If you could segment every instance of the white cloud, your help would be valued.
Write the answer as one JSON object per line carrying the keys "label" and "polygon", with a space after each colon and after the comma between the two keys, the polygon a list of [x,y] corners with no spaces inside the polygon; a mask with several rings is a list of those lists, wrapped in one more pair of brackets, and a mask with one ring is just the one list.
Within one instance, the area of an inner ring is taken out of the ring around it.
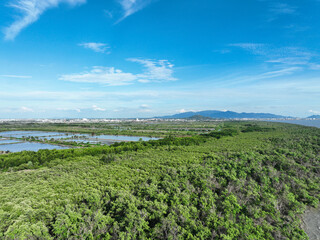
{"label": "white cloud", "polygon": [[99,106],[93,105],[92,108],[94,111],[106,111],[106,109],[98,107]]}
{"label": "white cloud", "polygon": [[157,81],[155,82],[168,81],[173,81],[177,80],[177,79],[173,77],[173,69],[174,65],[172,64],[167,60],[161,60],[157,61],[153,60],[148,60],[133,58],[131,58],[126,60],[142,64],[145,68],[145,72],[142,74],[138,74],[139,80],[140,82]]}
{"label": "white cloud", "polygon": [[311,113],[316,114],[320,114],[320,111],[310,110],[308,111]]}
{"label": "white cloud", "polygon": [[269,5],[269,15],[267,21],[270,22],[277,20],[279,17],[287,15],[292,15],[297,14],[297,7],[284,3],[274,2]]}
{"label": "white cloud", "polygon": [[303,65],[308,64],[308,63],[310,59],[309,57],[303,57],[299,56],[301,57],[287,57],[272,59],[266,61],[266,62],[271,63],[280,63],[290,65]]}
{"label": "white cloud", "polygon": [[315,55],[311,52],[305,49],[296,47],[283,47],[281,48],[276,48],[270,49],[270,54],[269,52],[267,56],[272,60],[276,61],[280,63],[291,65],[303,65],[308,64]]}
{"label": "white cloud", "polygon": [[296,7],[294,7],[284,3],[277,3],[273,5],[270,9],[270,11],[274,13],[279,15],[284,14],[295,14],[296,12]]}
{"label": "white cloud", "polygon": [[231,50],[229,49],[222,49],[220,50],[213,50],[214,53],[227,54],[231,52]]}
{"label": "white cloud", "polygon": [[234,44],[229,44],[229,46],[234,47],[239,47],[249,51],[254,51],[255,54],[255,51],[265,47],[267,45],[260,43],[232,43]]}
{"label": "white cloud", "polygon": [[77,108],[73,109],[67,108],[58,108],[55,110],[62,111],[75,111],[79,113],[81,112],[81,109]]}
{"label": "white cloud", "polygon": [[104,11],[105,15],[110,18],[113,18],[113,13],[111,11],[105,10]]}
{"label": "white cloud", "polygon": [[32,76],[28,76],[18,75],[0,75],[0,77],[9,78],[17,78],[24,79],[28,79],[32,78]]}
{"label": "white cloud", "polygon": [[[227,87],[213,82],[203,87],[195,89],[194,85],[186,85],[183,89],[179,88],[145,90],[127,89],[110,90],[100,89],[100,91],[71,90],[67,90],[60,92],[34,91],[23,89],[15,91],[0,90],[0,108],[8,108],[8,101],[19,108],[11,110],[17,112],[20,108],[23,101],[27,107],[37,106],[36,113],[41,109],[47,109],[46,114],[49,114],[51,107],[55,109],[60,106],[70,109],[72,116],[77,117],[75,109],[80,108],[84,116],[97,116],[108,112],[108,117],[126,117],[130,116],[137,117],[141,110],[139,106],[145,105],[152,106],[151,115],[157,116],[168,115],[167,112],[176,112],[175,110],[187,111],[200,110],[195,107],[200,106],[202,110],[209,109],[223,109],[243,111],[251,111],[253,105],[255,107],[262,106],[261,111],[265,111],[266,107],[265,102],[268,102],[268,106],[277,106],[282,109],[284,115],[292,115],[285,112],[298,110],[303,117],[309,109],[319,110],[315,99],[320,99],[320,82],[318,77],[311,78],[306,75],[302,82],[300,77],[283,78],[281,81],[255,81],[250,84],[239,84],[232,87]],[[92,106],[94,104],[101,108],[107,108],[106,112],[93,111]],[[121,110],[121,108],[137,106],[129,113],[128,109]],[[145,116],[151,112],[141,113],[141,116]],[[120,111],[116,114],[112,115],[115,110]],[[159,107],[159,103],[167,107]],[[52,115],[53,118],[59,115]],[[66,116],[62,114],[61,117]]]}
{"label": "white cloud", "polygon": [[265,49],[266,45],[265,44],[257,43],[236,43],[234,44],[229,44],[229,46],[234,47],[238,47],[248,51],[256,55],[260,55],[265,53]]}
{"label": "white cloud", "polygon": [[150,83],[152,81],[145,79],[139,79],[138,82],[143,83]]}
{"label": "white cloud", "polygon": [[34,112],[34,110],[30,108],[26,107],[24,107],[24,106],[20,108],[20,111],[23,112]]}
{"label": "white cloud", "polygon": [[315,70],[320,70],[320,64],[310,64],[310,69]]}
{"label": "white cloud", "polygon": [[150,106],[146,104],[142,104],[141,106],[140,104],[139,111],[140,112],[144,113],[151,112],[152,112],[152,110]]}
{"label": "white cloud", "polygon": [[183,113],[190,112],[198,112],[195,110],[191,110],[181,109],[176,111],[179,113]]}
{"label": "white cloud", "polygon": [[173,66],[169,61],[165,60],[161,60],[157,61],[153,60],[133,59],[128,59],[128,61],[135,62],[143,65],[145,69],[143,73],[139,74],[127,73],[113,67],[107,67],[95,66],[92,70],[76,74],[69,74],[63,75],[58,79],[61,80],[75,82],[98,83],[112,86],[128,85],[136,82],[145,83],[154,82],[173,81],[178,79],[173,77]]}
{"label": "white cloud", "polygon": [[9,26],[4,29],[5,40],[12,40],[25,28],[38,20],[42,13],[51,8],[57,7],[61,3],[65,3],[74,6],[85,3],[87,0],[11,0],[8,6],[17,10],[20,14],[16,21],[15,21]]}
{"label": "white cloud", "polygon": [[318,70],[319,65],[314,61],[318,61],[314,58],[318,56],[311,52],[306,49],[297,47],[282,47],[278,48],[268,45],[264,44],[246,43],[238,43],[234,44],[229,44],[229,46],[234,47],[238,47],[251,53],[252,54],[264,57],[265,58],[264,62],[269,63],[276,64],[280,64],[286,66],[304,66],[314,70]]}
{"label": "white cloud", "polygon": [[125,73],[120,70],[116,69],[112,67],[111,68],[107,67],[101,67],[97,66],[92,69],[92,70],[88,72],[84,72],[77,74],[62,75],[59,79],[60,80],[75,82],[92,83],[98,83],[113,86],[127,85],[132,83],[133,81],[137,80],[137,76],[131,73]]}
{"label": "white cloud", "polygon": [[118,1],[121,5],[124,11],[123,17],[117,22],[119,22],[131,15],[137,12],[145,7],[154,0],[118,0]]}
{"label": "white cloud", "polygon": [[59,92],[41,91],[22,91],[16,92],[0,91],[0,103],[10,100],[27,101],[25,100],[38,102],[41,101],[47,101],[51,102],[56,101],[73,102],[86,101],[90,102],[94,99],[98,101],[106,100],[119,99],[123,99],[126,101],[128,101],[145,98],[149,99],[174,98],[181,96],[182,92],[172,91],[168,91],[168,90],[160,92],[161,91],[157,90],[153,91],[124,91],[117,92],[113,91],[105,92],[107,91],[63,91]]}
{"label": "white cloud", "polygon": [[279,70],[273,71],[268,72],[261,74],[259,79],[267,79],[279,77],[287,75],[290,75],[299,71],[303,69],[300,67],[290,67],[288,68],[284,68]]}
{"label": "white cloud", "polygon": [[150,107],[150,106],[146,104],[142,104],[140,107],[140,108],[145,109],[151,108]]}
{"label": "white cloud", "polygon": [[280,68],[278,67],[268,71],[255,74],[245,75],[244,76],[242,72],[238,77],[234,75],[229,77],[228,76],[224,77],[220,83],[216,82],[216,85],[219,85],[224,87],[224,88],[233,86],[241,84],[245,84],[254,83],[263,80],[270,80],[282,77],[293,75],[293,74],[301,72],[304,68],[297,66],[280,66]]}
{"label": "white cloud", "polygon": [[107,53],[105,52],[110,53],[106,51],[110,48],[107,44],[103,43],[99,43],[91,42],[88,43],[82,43],[78,45],[81,46],[85,48],[90,49],[96,52],[103,53]]}

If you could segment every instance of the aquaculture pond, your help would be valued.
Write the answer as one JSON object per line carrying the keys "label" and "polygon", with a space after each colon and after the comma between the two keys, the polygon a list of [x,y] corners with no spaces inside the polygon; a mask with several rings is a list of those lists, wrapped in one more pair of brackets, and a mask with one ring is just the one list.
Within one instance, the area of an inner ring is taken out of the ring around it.
{"label": "aquaculture pond", "polygon": [[77,134],[72,133],[56,132],[31,131],[7,131],[3,132],[0,132],[0,151],[4,151],[17,152],[26,150],[31,151],[37,151],[41,149],[64,149],[69,147],[64,147],[56,145],[48,144],[48,141],[45,142],[47,143],[30,142],[35,140],[42,141],[48,140],[68,143],[72,142],[81,143],[100,144],[105,145],[110,145],[116,142],[131,141],[141,141],[157,140],[158,138],[141,137],[133,136],[106,135]]}
{"label": "aquaculture pond", "polygon": [[0,145],[9,144],[18,143],[22,141],[16,140],[12,140],[4,139],[0,139]]}
{"label": "aquaculture pond", "polygon": [[0,145],[0,151],[20,152],[23,151],[37,151],[41,149],[50,149],[48,150],[55,149],[67,149],[70,147],[64,147],[56,145],[46,144],[30,142],[21,142],[23,143],[8,144],[4,145]]}
{"label": "aquaculture pond", "polygon": [[0,136],[3,137],[11,137],[15,138],[30,137],[50,137],[54,136],[63,135],[64,133],[55,132],[51,132],[33,131],[9,131],[5,132],[0,132]]}

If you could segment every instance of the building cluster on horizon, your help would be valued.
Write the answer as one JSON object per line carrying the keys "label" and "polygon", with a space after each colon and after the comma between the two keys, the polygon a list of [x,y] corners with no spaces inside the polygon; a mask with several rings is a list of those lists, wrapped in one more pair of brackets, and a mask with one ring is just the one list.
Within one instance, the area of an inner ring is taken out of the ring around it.
{"label": "building cluster on horizon", "polygon": [[105,118],[106,119],[89,118],[70,119],[66,118],[64,119],[0,119],[0,123],[18,122],[29,123],[86,123],[109,123],[132,122],[142,122],[140,123],[147,122],[184,122],[207,121],[273,121],[296,120],[320,120],[315,118],[241,118],[225,119],[221,119],[215,118],[202,120],[183,118],[126,118],[111,119]]}

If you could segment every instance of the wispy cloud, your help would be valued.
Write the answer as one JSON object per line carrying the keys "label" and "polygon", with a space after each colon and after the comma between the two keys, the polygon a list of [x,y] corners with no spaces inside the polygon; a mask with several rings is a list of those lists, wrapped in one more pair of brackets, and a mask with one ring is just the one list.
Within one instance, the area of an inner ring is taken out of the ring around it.
{"label": "wispy cloud", "polygon": [[178,80],[172,76],[174,72],[173,69],[174,65],[172,64],[167,60],[158,60],[160,61],[152,60],[148,60],[133,58],[131,58],[126,60],[142,64],[145,68],[145,72],[143,74],[139,74],[137,75],[139,79],[141,82],[148,81],[154,81],[158,82],[167,81],[173,81]]}
{"label": "wispy cloud", "polygon": [[179,113],[193,112],[198,112],[195,110],[191,110],[182,109],[175,111]]}
{"label": "wispy cloud", "polygon": [[320,70],[320,64],[311,64],[310,67],[310,69],[315,70]]}
{"label": "wispy cloud", "polygon": [[229,49],[221,49],[219,50],[213,50],[214,53],[226,54],[231,53],[231,50]]}
{"label": "wispy cloud", "polygon": [[304,66],[316,70],[318,65],[315,61],[317,60],[313,59],[318,56],[307,49],[296,47],[274,47],[270,45],[265,44],[245,43],[237,43],[235,44],[229,44],[229,46],[234,47],[238,47],[251,53],[252,54],[261,56],[265,58],[264,61],[265,63],[280,64],[288,66]]}
{"label": "wispy cloud", "polygon": [[293,56],[291,57],[282,57],[268,60],[265,62],[272,63],[279,63],[291,65],[304,65],[309,63],[310,57],[304,56],[299,56],[295,57]]}
{"label": "wispy cloud", "polygon": [[63,75],[58,79],[61,80],[74,82],[93,83],[98,83],[107,85],[112,86],[118,86],[131,84],[133,81],[137,80],[137,76],[131,73],[126,73],[112,67],[105,67],[95,66],[91,71],[79,73],[80,74],[73,74]]}
{"label": "wispy cloud", "polygon": [[220,81],[216,81],[216,85],[222,87],[227,88],[244,85],[248,85],[263,81],[277,79],[278,81],[280,77],[282,79],[284,78],[291,75],[291,76],[298,73],[302,71],[303,69],[302,67],[294,66],[284,67],[286,66],[282,66],[277,68],[272,68],[271,70],[254,74],[250,74],[244,75],[243,73],[239,73],[238,76],[232,76],[230,77],[226,76],[222,79]]}
{"label": "wispy cloud", "polygon": [[109,45],[104,43],[88,42],[90,43],[82,43],[78,45],[81,46],[85,48],[90,49],[96,52],[101,53],[109,53],[107,54],[111,53],[106,51],[111,47],[107,46]]}
{"label": "wispy cloud", "polygon": [[14,92],[2,91],[0,94],[0,103],[5,101],[12,100],[27,101],[25,100],[38,102],[41,101],[58,101],[62,100],[65,102],[69,102],[88,101],[90,102],[94,99],[102,101],[103,100],[110,100],[117,97],[123,99],[128,100],[128,99],[132,100],[139,99],[142,97],[146,97],[147,99],[164,97],[167,98],[171,97],[173,98],[181,94],[181,92],[171,91],[159,92],[161,91],[140,91],[122,92],[108,91],[110,92],[102,91],[61,91],[57,92],[51,91],[24,91]]}
{"label": "wispy cloud", "polygon": [[153,1],[155,0],[118,0],[118,1],[121,5],[124,11],[123,17],[117,22],[119,22],[123,20],[129,16],[137,12],[145,7]]}
{"label": "wispy cloud", "polygon": [[[298,111],[300,115],[306,116],[308,109],[319,110],[315,99],[320,99],[320,83],[319,78],[309,78],[306,76],[302,82],[300,77],[292,78],[292,77],[279,81],[269,81],[254,82],[251,84],[240,84],[237,86],[227,87],[219,85],[214,82],[210,85],[206,84],[200,88],[188,85],[183,89],[168,89],[141,90],[131,89],[122,91],[120,88],[116,91],[79,91],[46,92],[24,91],[10,92],[3,90],[0,94],[0,108],[7,108],[6,104],[8,101],[17,102],[18,107],[16,109],[21,111],[19,104],[23,101],[27,104],[26,107],[37,106],[34,110],[36,113],[40,109],[46,109],[46,113],[50,116],[57,117],[56,113],[52,113],[51,109],[56,109],[60,106],[66,108],[60,117],[65,117],[66,112],[69,108],[71,115],[77,118],[78,114],[75,109],[80,109],[82,116],[100,116],[99,114],[108,113],[108,117],[137,117],[140,112],[142,117],[150,113],[147,108],[150,106],[151,112],[156,112],[153,116],[165,115],[169,112],[175,113],[176,110],[186,111],[212,109],[212,102],[214,102],[214,109],[225,109],[241,111],[252,111],[260,106],[259,111],[269,111],[273,106],[278,107],[281,114],[286,115],[296,115]],[[107,109],[106,112],[92,110],[93,103],[99,108]],[[161,102],[167,105],[160,110],[157,105]],[[128,101],[133,109],[129,114]],[[296,104],[292,105],[297,99],[300,101]],[[268,106],[263,104],[268,101]],[[117,112],[113,116],[112,112]],[[10,115],[1,115],[7,117]]]}
{"label": "wispy cloud", "polygon": [[58,108],[55,110],[62,111],[75,111],[79,113],[81,112],[81,109],[79,108]]}
{"label": "wispy cloud", "polygon": [[150,106],[146,104],[142,104],[141,106],[140,104],[139,111],[139,112],[144,113],[152,112],[152,110]]}
{"label": "wispy cloud", "polygon": [[8,6],[14,9],[19,12],[19,16],[16,21],[9,26],[4,29],[5,40],[12,40],[25,28],[31,24],[37,21],[41,15],[47,10],[51,8],[57,7],[61,3],[65,3],[74,6],[85,3],[87,0],[11,0]]}
{"label": "wispy cloud", "polygon": [[278,3],[278,2],[272,4],[269,9],[270,14],[268,20],[268,22],[271,22],[277,20],[280,16],[287,15],[292,15],[297,14],[297,7],[289,5],[290,4],[282,3]]}
{"label": "wispy cloud", "polygon": [[320,114],[320,111],[313,110],[309,110],[309,113],[316,114]]}
{"label": "wispy cloud", "polygon": [[94,111],[106,111],[106,109],[98,107],[99,106],[93,105],[92,108]]}
{"label": "wispy cloud", "polygon": [[300,67],[290,67],[288,68],[284,68],[279,70],[267,72],[262,74],[258,77],[258,80],[264,79],[268,79],[275,78],[287,75],[290,75],[299,71],[303,69]]}
{"label": "wispy cloud", "polygon": [[105,15],[110,18],[113,18],[113,13],[112,12],[108,10],[104,10]]}
{"label": "wispy cloud", "polygon": [[274,13],[279,15],[284,14],[295,14],[297,10],[297,8],[284,3],[275,3],[270,9],[270,11]]}
{"label": "wispy cloud", "polygon": [[20,111],[23,112],[34,112],[34,110],[30,108],[26,107],[24,107],[24,106],[20,108]]}
{"label": "wispy cloud", "polygon": [[229,46],[234,47],[238,47],[248,51],[252,53],[253,54],[258,55],[265,54],[266,46],[265,44],[257,43],[235,43],[233,44],[229,44]]}
{"label": "wispy cloud", "polygon": [[17,75],[0,75],[0,77],[7,78],[14,78],[25,79],[29,79],[33,77],[31,76]]}
{"label": "wispy cloud", "polygon": [[107,67],[95,66],[92,70],[76,74],[70,74],[62,75],[59,79],[61,80],[75,82],[94,83],[98,83],[111,86],[115,86],[128,85],[133,83],[136,81],[143,83],[156,82],[173,81],[178,79],[173,77],[173,67],[175,66],[166,60],[150,60],[138,59],[132,58],[134,59],[126,59],[129,61],[138,63],[144,65],[144,72],[139,74],[127,73],[113,67]]}

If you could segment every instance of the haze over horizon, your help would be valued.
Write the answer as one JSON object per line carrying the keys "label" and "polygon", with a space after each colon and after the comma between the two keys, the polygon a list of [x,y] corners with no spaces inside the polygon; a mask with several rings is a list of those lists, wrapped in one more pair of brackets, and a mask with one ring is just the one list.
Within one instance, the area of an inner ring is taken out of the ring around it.
{"label": "haze over horizon", "polygon": [[320,1],[316,0],[299,1],[295,0],[250,0],[246,1],[230,0],[223,1],[207,0],[180,0],[174,1],[160,0],[5,0],[0,3],[1,38],[0,43],[0,118],[121,118],[165,116],[188,111],[215,110],[228,110],[238,112],[270,113],[287,116],[304,117],[320,114],[320,44]]}

